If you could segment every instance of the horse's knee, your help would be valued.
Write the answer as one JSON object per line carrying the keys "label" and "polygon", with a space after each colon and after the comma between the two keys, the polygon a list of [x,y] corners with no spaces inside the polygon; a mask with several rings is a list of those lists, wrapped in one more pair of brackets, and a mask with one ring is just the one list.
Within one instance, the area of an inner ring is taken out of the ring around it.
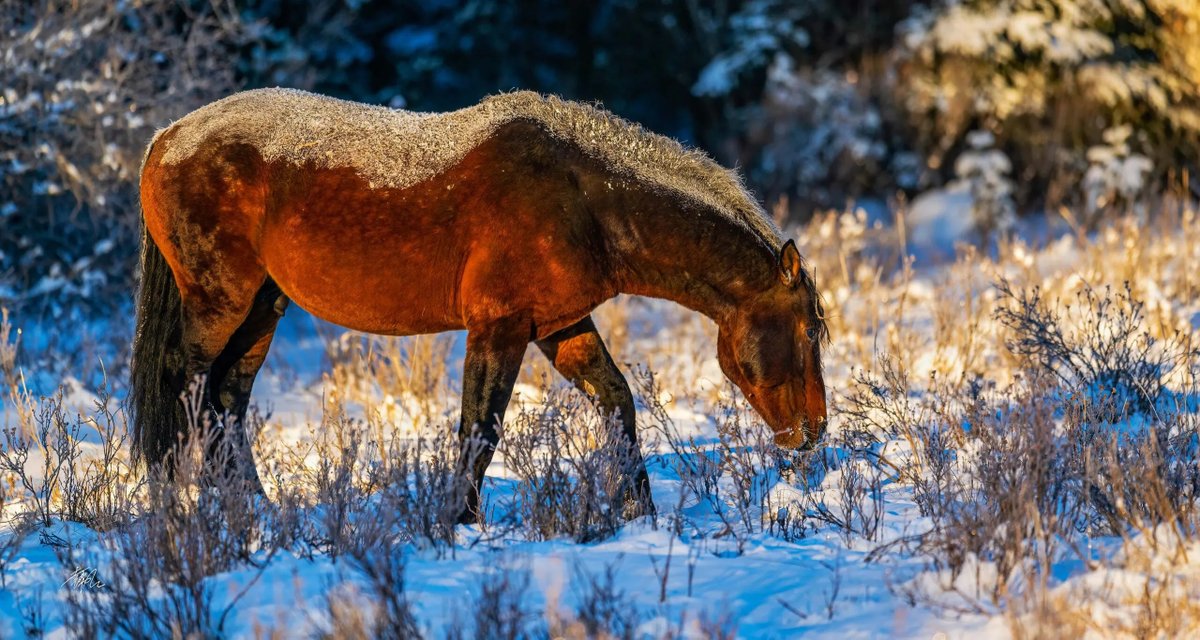
{"label": "horse's knee", "polygon": [[248,406],[255,375],[235,369],[226,375],[222,381],[218,394],[221,406],[224,410],[240,417]]}
{"label": "horse's knee", "polygon": [[623,375],[616,369],[615,364],[603,367],[598,367],[595,374],[584,378],[592,389],[586,391],[595,396],[601,407],[608,413],[618,413],[622,422],[628,425],[634,420],[635,408],[633,395]]}

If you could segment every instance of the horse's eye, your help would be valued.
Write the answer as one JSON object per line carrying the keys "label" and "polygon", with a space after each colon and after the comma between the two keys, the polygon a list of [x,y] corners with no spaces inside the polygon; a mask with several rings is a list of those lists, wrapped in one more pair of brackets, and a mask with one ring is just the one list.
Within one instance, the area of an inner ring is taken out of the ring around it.
{"label": "horse's eye", "polygon": [[813,327],[808,327],[805,332],[807,337],[810,342],[814,342],[817,340],[819,333],[817,329]]}

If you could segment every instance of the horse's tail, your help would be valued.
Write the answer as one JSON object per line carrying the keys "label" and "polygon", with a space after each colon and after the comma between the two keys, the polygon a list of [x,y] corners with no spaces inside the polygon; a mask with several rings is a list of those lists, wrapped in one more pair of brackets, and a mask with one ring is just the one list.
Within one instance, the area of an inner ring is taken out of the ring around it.
{"label": "horse's tail", "polygon": [[[131,368],[131,385],[129,400],[132,417],[135,457],[152,465],[162,462],[173,447],[182,425],[183,413],[177,386],[180,371],[179,348],[181,341],[181,298],[173,273],[162,253],[147,232],[143,211],[142,221],[141,276],[136,313],[136,323]],[[147,149],[143,165],[153,146],[153,140]]]}

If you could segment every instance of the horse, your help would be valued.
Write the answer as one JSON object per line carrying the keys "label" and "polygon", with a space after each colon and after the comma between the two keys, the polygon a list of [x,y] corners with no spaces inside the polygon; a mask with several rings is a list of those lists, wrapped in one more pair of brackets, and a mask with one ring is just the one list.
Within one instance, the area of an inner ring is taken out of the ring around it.
{"label": "horse", "polygon": [[[150,465],[165,465],[189,427],[179,400],[190,380],[199,380],[206,410],[216,417],[221,443],[249,451],[243,425],[254,380],[268,352],[277,323],[290,302],[327,321],[361,332],[400,336],[467,330],[459,434],[468,486],[460,522],[478,521],[482,483],[528,343],[534,342],[561,375],[585,392],[617,423],[634,453],[632,515],[654,512],[648,477],[638,446],[633,395],[590,317],[595,307],[621,293],[668,299],[711,318],[717,324],[719,365],[773,432],[779,447],[812,447],[826,428],[826,401],[820,350],[828,335],[817,287],[793,239],[788,241],[736,174],[704,154],[591,105],[526,91],[502,93],[455,112],[419,113],[361,104],[290,89],[242,91],[193,111],[154,135],[144,154],[140,180],[143,234],[130,398],[136,455]],[[252,458],[237,471],[261,491]],[[466,462],[470,442],[483,444]]]}

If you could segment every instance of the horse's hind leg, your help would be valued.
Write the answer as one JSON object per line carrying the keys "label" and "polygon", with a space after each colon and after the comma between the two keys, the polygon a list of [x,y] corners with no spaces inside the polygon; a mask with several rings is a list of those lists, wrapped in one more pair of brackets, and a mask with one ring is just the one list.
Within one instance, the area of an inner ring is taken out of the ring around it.
{"label": "horse's hind leg", "polygon": [[262,486],[254,464],[250,445],[252,441],[247,432],[246,417],[254,380],[267,355],[279,320],[287,307],[288,301],[273,280],[268,278],[256,295],[252,308],[213,364],[209,381],[214,408],[224,419],[224,427],[218,434],[219,440],[213,444],[225,448],[212,452],[216,457],[230,461],[230,471],[235,471],[250,484],[251,488],[261,493]]}
{"label": "horse's hind leg", "polygon": [[[177,277],[181,282],[182,339],[181,344],[185,398],[195,398],[200,406],[192,406],[185,428],[206,424],[217,431],[212,434],[214,444],[222,439],[221,426],[211,390],[216,388],[217,381],[213,380],[213,366],[246,320],[254,306],[256,296],[265,278],[265,274],[248,268],[239,272],[232,268],[221,269],[221,278],[207,277],[194,282]],[[230,265],[225,255],[212,255],[210,265]],[[199,383],[199,388],[192,393],[186,385]]]}
{"label": "horse's hind leg", "polygon": [[654,510],[648,476],[638,443],[634,402],[628,383],[615,364],[589,316],[575,324],[536,343],[561,374],[584,392],[597,398],[601,409],[608,416],[616,413],[629,446],[633,485],[626,495],[626,515],[630,517],[653,514]]}
{"label": "horse's hind leg", "polygon": [[470,523],[482,520],[480,509],[480,492],[483,479],[499,439],[499,425],[503,420],[531,333],[532,325],[526,318],[509,318],[469,329],[463,376],[460,466],[469,477],[470,484],[467,489],[466,506],[458,518],[458,523]]}
{"label": "horse's hind leg", "polygon": [[158,136],[147,156],[141,178],[141,199],[146,230],[173,274],[179,295],[179,351],[168,355],[170,384],[186,396],[199,376],[202,388],[188,401],[192,415],[179,416],[171,431],[185,434],[191,425],[208,423],[219,428],[206,382],[212,366],[246,319],[267,276],[254,239],[258,236],[266,205],[261,158],[243,145],[203,145],[175,165],[161,162],[179,130],[175,127]]}

